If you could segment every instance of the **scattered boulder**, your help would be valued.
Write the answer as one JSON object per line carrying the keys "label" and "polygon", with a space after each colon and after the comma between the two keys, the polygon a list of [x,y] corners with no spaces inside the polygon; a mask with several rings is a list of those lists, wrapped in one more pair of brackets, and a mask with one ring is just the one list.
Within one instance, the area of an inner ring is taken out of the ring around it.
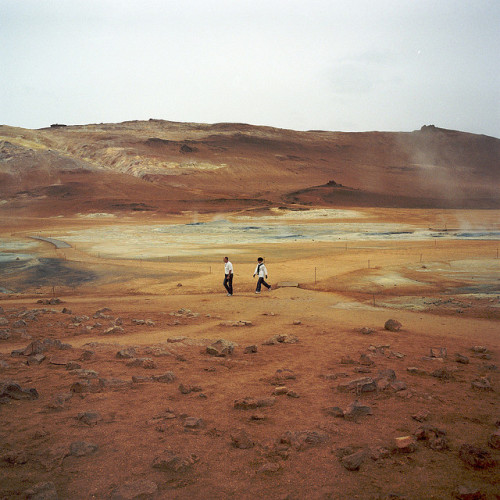
{"label": "scattered boulder", "polygon": [[448,439],[446,437],[446,432],[437,428],[429,426],[423,426],[416,430],[414,434],[417,440],[421,440],[426,442],[426,443],[431,449],[440,451],[449,449]]}
{"label": "scattered boulder", "polygon": [[430,373],[426,370],[416,367],[408,367],[407,370],[407,372],[413,375],[430,375]]}
{"label": "scattered boulder", "polygon": [[463,444],[460,448],[459,453],[459,458],[463,461],[468,465],[476,469],[483,469],[491,467],[495,465],[495,461],[491,456],[488,451],[472,445],[467,444]]}
{"label": "scattered boulder", "polygon": [[251,397],[247,397],[242,399],[238,399],[234,401],[234,408],[244,410],[273,406],[275,403],[275,397],[263,398],[259,399]]}
{"label": "scattered boulder", "polygon": [[231,438],[232,444],[235,448],[244,449],[248,449],[253,448],[255,444],[253,440],[249,436],[246,431],[242,429],[239,429],[232,432],[230,436]]}
{"label": "scattered boulder", "polygon": [[290,334],[278,334],[273,336],[265,342],[264,341],[262,345],[276,345],[282,343],[289,344],[293,344],[299,342],[299,338],[294,335]]}
{"label": "scattered boulder", "polygon": [[487,347],[485,346],[474,346],[470,349],[473,353],[478,354],[485,354],[489,353],[489,351]]}
{"label": "scattered boulder", "polygon": [[0,330],[0,340],[9,340],[11,337],[11,333],[6,329],[2,329],[4,330]]}
{"label": "scattered boulder", "polygon": [[455,379],[453,371],[447,368],[439,368],[430,373],[431,376],[443,380],[453,380]]}
{"label": "scattered boulder", "polygon": [[121,350],[117,352],[116,357],[119,359],[128,359],[135,358],[136,354],[136,350],[132,347],[129,347],[125,349],[121,349]]}
{"label": "scattered boulder", "polygon": [[402,325],[399,321],[392,319],[390,319],[386,321],[384,325],[384,329],[393,332],[399,332],[402,326]]}
{"label": "scattered boulder", "polygon": [[377,386],[375,382],[372,378],[368,377],[364,377],[341,383],[337,387],[338,392],[355,392],[357,393],[372,392],[377,390]]}
{"label": "scattered boulder", "polygon": [[473,380],[471,383],[472,388],[478,390],[489,391],[493,391],[489,378],[485,377],[480,377],[480,378]]}
{"label": "scattered boulder", "polygon": [[97,451],[98,446],[92,443],[81,441],[77,441],[72,443],[71,442],[69,453],[71,456],[80,457],[84,456],[89,455]]}
{"label": "scattered boulder", "polygon": [[374,333],[376,331],[373,329],[368,327],[364,327],[360,329],[360,333],[364,335],[369,335]]}
{"label": "scattered boulder", "polygon": [[459,353],[456,353],[455,356],[455,361],[458,363],[465,364],[469,364],[469,358]]}
{"label": "scattered boulder", "polygon": [[232,354],[234,350],[234,343],[223,339],[220,339],[206,348],[206,352],[210,355],[218,357],[225,357]]}
{"label": "scattered boulder", "polygon": [[332,407],[328,407],[323,409],[323,410],[326,415],[338,418],[343,418],[344,416],[344,412],[340,407],[336,406]]}
{"label": "scattered boulder", "polygon": [[46,356],[45,355],[40,353],[41,354],[36,354],[28,357],[27,363],[31,366],[34,365],[40,365],[46,358]]}
{"label": "scattered boulder", "polygon": [[274,375],[269,381],[272,385],[283,385],[284,382],[288,380],[295,380],[297,377],[295,373],[291,370],[286,368],[284,369],[278,369]]}
{"label": "scattered boulder", "polygon": [[199,429],[205,427],[205,423],[202,418],[192,417],[187,417],[184,421],[183,425],[185,429]]}
{"label": "scattered boulder", "polygon": [[347,420],[355,420],[359,417],[363,416],[372,415],[372,411],[370,407],[366,405],[361,404],[356,400],[350,404],[344,412],[344,418]]}
{"label": "scattered boulder", "polygon": [[164,383],[170,383],[175,381],[177,379],[172,371],[169,371],[159,376],[153,376],[153,380],[157,382]]}
{"label": "scattered boulder", "polygon": [[199,460],[197,456],[193,454],[183,455],[177,455],[171,450],[166,450],[153,460],[152,467],[164,471],[174,472],[176,473],[189,471],[193,466]]}
{"label": "scattered boulder", "polygon": [[340,460],[341,464],[349,471],[357,471],[365,460],[367,456],[367,452],[364,450],[359,450],[359,451],[343,456]]}
{"label": "scattered boulder", "polygon": [[39,396],[37,390],[34,388],[26,389],[22,389],[20,385],[13,381],[6,381],[0,384],[0,399],[6,398],[16,400],[33,400],[38,399]]}
{"label": "scattered boulder", "polygon": [[411,453],[416,451],[416,447],[415,440],[412,436],[404,436],[395,438],[395,451],[402,453]]}
{"label": "scattered boulder", "polygon": [[306,431],[295,431],[297,432],[286,431],[279,439],[278,443],[286,445],[293,448],[298,451],[302,451],[302,450],[322,444],[328,441],[329,435],[320,431],[304,430]]}
{"label": "scattered boulder", "polygon": [[150,498],[157,493],[158,487],[156,483],[148,480],[139,480],[132,482],[127,482],[117,487],[111,494],[110,500],[137,500]]}
{"label": "scattered boulder", "polygon": [[429,415],[429,412],[426,410],[420,410],[420,411],[413,415],[412,416],[413,419],[419,422],[422,422],[428,419]]}
{"label": "scattered boulder", "polygon": [[257,353],[257,345],[251,345],[244,348],[244,354],[248,354]]}
{"label": "scattered boulder", "polygon": [[251,321],[243,320],[239,320],[237,321],[228,321],[222,322],[221,321],[220,326],[227,327],[239,327],[252,326],[252,322]]}
{"label": "scattered boulder", "polygon": [[125,364],[127,365],[125,366],[132,367],[140,367],[146,369],[156,369],[157,367],[156,363],[150,358],[133,358]]}
{"label": "scattered boulder", "polygon": [[89,426],[91,426],[95,425],[100,421],[102,420],[102,416],[97,412],[93,412],[87,411],[89,412],[82,412],[77,415],[76,419],[80,422]]}

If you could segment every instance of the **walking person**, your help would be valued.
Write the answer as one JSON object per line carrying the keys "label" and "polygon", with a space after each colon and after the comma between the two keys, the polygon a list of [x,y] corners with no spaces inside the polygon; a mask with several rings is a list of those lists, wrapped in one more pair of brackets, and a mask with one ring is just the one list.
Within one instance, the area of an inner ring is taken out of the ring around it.
{"label": "walking person", "polygon": [[257,266],[253,275],[254,278],[258,274],[258,279],[255,293],[260,295],[261,291],[261,285],[263,284],[269,290],[271,290],[271,286],[264,280],[268,278],[267,269],[265,265],[262,257],[257,258]]}
{"label": "walking person", "polygon": [[231,262],[229,260],[227,256],[223,258],[225,265],[225,276],[223,284],[225,288],[227,291],[227,296],[232,296],[233,294],[233,266]]}

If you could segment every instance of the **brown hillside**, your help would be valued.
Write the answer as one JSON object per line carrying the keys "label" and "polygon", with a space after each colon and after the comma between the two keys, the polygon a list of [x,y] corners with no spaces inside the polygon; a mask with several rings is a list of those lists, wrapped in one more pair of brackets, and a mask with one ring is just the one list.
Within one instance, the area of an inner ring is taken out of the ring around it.
{"label": "brown hillside", "polygon": [[370,132],[350,133],[316,131],[302,132],[241,124],[195,124],[150,120],[145,122],[75,126],[54,126],[40,131],[0,126],[0,195],[4,201],[0,208],[11,210],[25,209],[42,214],[53,211],[55,199],[71,212],[141,210],[172,212],[188,209],[204,211],[218,210],[229,203],[236,208],[289,202],[338,206],[365,206],[493,208],[500,204],[497,195],[500,185],[500,139],[425,126],[421,130],[409,133]]}

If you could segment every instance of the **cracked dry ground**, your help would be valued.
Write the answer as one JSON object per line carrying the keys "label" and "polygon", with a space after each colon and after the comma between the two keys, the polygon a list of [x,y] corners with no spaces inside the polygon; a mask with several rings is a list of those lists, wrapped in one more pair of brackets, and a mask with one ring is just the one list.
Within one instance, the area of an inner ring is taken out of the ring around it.
{"label": "cracked dry ground", "polygon": [[[260,297],[191,296],[88,299],[64,297],[63,303],[37,304],[35,299],[2,300],[0,355],[0,453],[0,498],[315,498],[408,498],[497,498],[500,467],[498,341],[494,322],[479,319],[445,318],[404,311],[344,311],[334,320],[323,296],[306,290],[278,290]],[[397,319],[393,331],[383,328],[388,318]]]}

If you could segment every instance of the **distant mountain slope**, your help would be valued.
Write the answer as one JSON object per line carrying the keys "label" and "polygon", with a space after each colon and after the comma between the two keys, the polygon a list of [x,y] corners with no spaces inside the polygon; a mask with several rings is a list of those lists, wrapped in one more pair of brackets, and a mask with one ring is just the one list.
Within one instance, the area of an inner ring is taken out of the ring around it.
{"label": "distant mountain slope", "polygon": [[[211,125],[150,120],[108,124],[73,126],[55,126],[34,131],[0,125],[0,208],[50,211],[50,202],[57,202],[75,211],[143,209],[173,211],[196,205],[199,209],[208,210],[223,202],[236,206],[255,206],[288,202],[343,206],[368,205],[487,208],[500,206],[500,139],[427,126],[410,133],[375,132],[353,133],[317,131],[302,132],[266,127],[225,123]],[[342,184],[350,189],[340,189],[334,184]]]}

